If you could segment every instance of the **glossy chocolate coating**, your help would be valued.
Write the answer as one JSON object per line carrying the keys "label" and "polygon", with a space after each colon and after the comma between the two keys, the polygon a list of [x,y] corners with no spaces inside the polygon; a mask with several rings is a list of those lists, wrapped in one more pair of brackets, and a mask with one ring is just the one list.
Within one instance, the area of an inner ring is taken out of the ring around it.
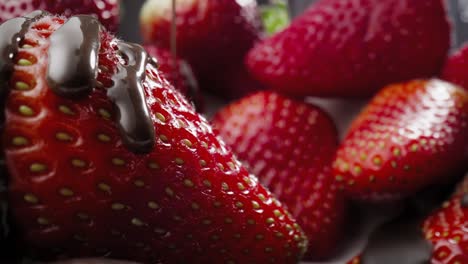
{"label": "glossy chocolate coating", "polygon": [[13,61],[14,57],[18,51],[20,43],[23,39],[28,30],[30,25],[35,21],[39,19],[47,13],[42,11],[35,11],[30,13],[23,17],[18,17],[4,22],[0,27],[0,84],[2,88],[2,93],[4,93],[13,67]]}
{"label": "glossy chocolate coating", "polygon": [[[96,86],[98,73],[98,58],[100,47],[100,35],[102,27],[98,20],[92,16],[73,16],[63,25],[50,36],[49,61],[47,72],[47,79],[49,86],[57,95],[73,99],[82,97],[91,93]],[[107,90],[108,97],[115,104],[117,111],[116,120],[124,143],[128,149],[136,153],[146,153],[152,151],[155,141],[155,132],[145,97],[143,83],[146,77],[146,67],[148,63],[154,63],[143,48],[139,45],[121,41],[117,44],[120,54],[126,62],[117,66],[117,71],[113,77],[114,85]],[[32,22],[41,17],[44,13],[40,11],[36,11],[25,17],[16,18],[8,21],[0,26],[0,63],[1,79],[4,95],[13,66],[13,59],[18,50],[19,45]]]}
{"label": "glossy chocolate coating", "polygon": [[100,47],[100,31],[101,25],[94,17],[81,15],[70,18],[66,23],[51,35],[50,40],[51,42],[49,50],[49,61],[47,75],[48,84],[55,93],[62,96],[73,98],[86,95],[90,93],[96,85],[97,72],[98,66],[98,58]]}
{"label": "glossy chocolate coating", "polygon": [[154,128],[147,105],[145,101],[145,95],[142,83],[146,76],[146,65],[151,61],[143,47],[137,44],[118,42],[118,48],[125,61],[125,64],[118,64],[117,69],[117,73],[112,77],[114,84],[107,92],[108,97],[116,106],[118,110],[118,114],[117,119],[121,133],[122,133],[124,142],[130,150],[139,153],[144,153],[152,150],[155,142],[155,135]]}

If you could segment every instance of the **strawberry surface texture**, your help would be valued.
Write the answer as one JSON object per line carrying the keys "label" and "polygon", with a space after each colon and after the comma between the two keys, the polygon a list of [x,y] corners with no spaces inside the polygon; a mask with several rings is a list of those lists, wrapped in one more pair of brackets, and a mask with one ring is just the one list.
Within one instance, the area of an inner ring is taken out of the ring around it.
{"label": "strawberry surface texture", "polygon": [[115,121],[132,113],[118,111],[108,96],[123,66],[132,66],[137,55],[127,54],[121,47],[127,45],[104,30],[100,32],[96,84],[89,93],[80,97],[65,97],[52,90],[47,72],[53,36],[72,20],[61,17],[46,15],[30,24],[12,61],[13,67],[9,80],[10,92],[6,100],[5,130],[2,138],[9,175],[8,196],[14,219],[21,233],[21,240],[32,255],[41,259],[100,256],[150,263],[265,263],[273,261],[280,263],[297,263],[307,247],[307,241],[300,227],[282,205],[246,170],[214,132],[206,120],[195,112],[191,104],[160,75],[154,62],[146,64],[143,70],[146,75],[141,84],[152,127],[155,132],[154,146],[146,152],[139,153],[128,148]]}
{"label": "strawberry surface texture", "polygon": [[377,94],[353,122],[346,136],[337,152],[335,161],[333,166],[336,180],[351,198],[363,200],[378,202],[383,201],[398,200],[413,195],[427,187],[434,184],[453,182],[466,168],[468,141],[468,92],[457,86],[434,78],[433,80],[417,80],[399,84],[390,85]]}
{"label": "strawberry surface texture", "polygon": [[440,72],[450,47],[450,29],[443,0],[414,1],[410,0],[321,0],[313,4],[286,29],[256,45],[249,53],[246,61],[250,71],[258,80],[278,91],[297,96],[307,95],[333,97],[367,97],[372,95],[384,86],[396,82],[406,81],[414,78],[431,77]]}
{"label": "strawberry surface texture", "polygon": [[337,132],[334,124],[327,114],[317,107],[270,92],[258,92],[231,104],[217,113],[212,121],[214,126],[241,160],[247,165],[251,172],[258,176],[261,182],[271,189],[274,195],[289,207],[309,238],[309,249],[307,255],[308,259],[325,259],[332,256],[343,236],[346,212],[346,203],[342,194],[335,183],[330,167],[333,156],[337,148]]}

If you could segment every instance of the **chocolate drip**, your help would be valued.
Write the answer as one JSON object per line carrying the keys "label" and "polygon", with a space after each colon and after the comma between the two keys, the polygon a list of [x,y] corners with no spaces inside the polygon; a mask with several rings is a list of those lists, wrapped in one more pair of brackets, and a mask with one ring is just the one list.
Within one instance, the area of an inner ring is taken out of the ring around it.
{"label": "chocolate drip", "polygon": [[100,49],[100,31],[101,25],[94,17],[82,15],[70,18],[61,28],[54,32],[50,38],[51,43],[49,51],[49,60],[47,76],[48,83],[51,89],[57,94],[66,97],[72,98],[82,96],[89,94],[96,85],[99,49]]}
{"label": "chocolate drip", "polygon": [[151,60],[142,46],[135,44],[119,42],[117,46],[125,61],[125,64],[118,64],[117,69],[117,73],[112,77],[114,84],[108,91],[107,95],[116,105],[118,112],[117,120],[122,134],[124,142],[128,148],[137,153],[143,153],[151,151],[154,145],[155,139],[155,135],[154,128],[147,105],[145,101],[145,95],[142,83],[146,77],[146,65]]}
{"label": "chocolate drip", "polygon": [[[98,58],[100,46],[100,33],[101,27],[97,19],[91,16],[73,16],[62,27],[52,34],[49,52],[49,61],[47,77],[50,88],[57,94],[65,97],[74,98],[88,95],[96,85],[97,81]],[[106,91],[109,98],[117,107],[117,119],[124,143],[131,151],[138,153],[145,153],[151,151],[154,145],[154,129],[146,103],[144,91],[142,83],[146,77],[145,72],[147,63],[150,62],[144,49],[139,45],[122,42],[118,42],[118,48],[127,63],[117,65],[117,72],[113,77],[114,85]]]}
{"label": "chocolate drip", "polygon": [[2,93],[4,93],[8,81],[13,67],[13,59],[18,51],[20,43],[23,39],[30,25],[35,21],[39,19],[47,13],[40,11],[35,11],[25,16],[12,19],[5,21],[0,27],[0,84],[2,88]]}
{"label": "chocolate drip", "polygon": [[[98,64],[100,45],[100,36],[101,26],[98,20],[91,16],[75,16],[71,18],[50,37],[49,60],[47,75],[48,84],[53,91],[60,96],[75,98],[89,94],[97,84]],[[117,72],[113,77],[114,84],[107,92],[109,99],[115,104],[118,111],[117,119],[124,143],[131,151],[138,153],[145,153],[152,150],[155,142],[154,129],[149,110],[145,100],[144,88],[142,83],[146,77],[146,64],[154,63],[140,45],[122,42],[118,42],[118,48],[126,63],[117,65]],[[19,46],[31,23],[45,14],[41,11],[36,11],[26,16],[6,21],[0,28],[0,83],[3,88],[0,92],[7,93],[6,89],[13,67],[13,59],[18,50]]]}

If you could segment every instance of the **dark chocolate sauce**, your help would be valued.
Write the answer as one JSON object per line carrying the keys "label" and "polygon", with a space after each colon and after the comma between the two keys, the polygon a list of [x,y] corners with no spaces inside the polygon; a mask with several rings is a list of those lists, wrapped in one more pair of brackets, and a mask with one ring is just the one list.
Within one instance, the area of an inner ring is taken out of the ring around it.
{"label": "dark chocolate sauce", "polygon": [[4,93],[7,86],[8,79],[13,68],[13,59],[18,51],[20,43],[23,39],[30,25],[35,21],[39,19],[46,14],[46,12],[40,11],[35,11],[23,17],[14,18],[6,21],[0,26],[0,84],[2,88],[2,93]]}
{"label": "dark chocolate sauce", "polygon": [[117,108],[118,112],[118,119],[119,127],[122,133],[124,141],[128,148],[137,153],[144,152],[148,152],[153,149],[155,138],[155,133],[154,128],[145,99],[144,87],[142,83],[146,77],[146,66],[151,60],[142,46],[135,44],[119,42],[118,48],[126,64],[118,64],[117,69],[117,73],[112,77],[114,84],[107,92],[109,98],[113,101]]}
{"label": "dark chocolate sauce", "polygon": [[468,206],[468,194],[464,194],[461,199],[461,205],[463,208],[467,208]]}
{"label": "dark chocolate sauce", "polygon": [[[48,83],[52,90],[57,94],[61,96],[72,98],[88,95],[95,88],[98,69],[98,57],[100,46],[100,34],[101,26],[97,19],[91,16],[73,16],[62,27],[52,34],[49,52]],[[124,144],[132,151],[138,153],[146,153],[152,151],[155,141],[154,128],[145,99],[144,89],[142,83],[146,77],[146,65],[150,60],[145,50],[140,45],[123,42],[118,42],[118,48],[125,62],[124,64],[118,64],[116,74],[112,77],[114,85],[106,91],[109,98],[115,105],[117,110],[117,120]]]}
{"label": "dark chocolate sauce", "polygon": [[65,24],[52,34],[50,38],[49,59],[47,78],[50,88],[57,94],[66,97],[72,98],[86,95],[90,93],[96,85],[97,72],[98,66],[98,58],[100,47],[100,31],[101,25],[94,17],[82,15],[70,18]]}
{"label": "dark chocolate sauce", "polygon": [[[50,36],[49,61],[47,75],[47,80],[50,87],[57,95],[69,98],[76,98],[88,95],[96,87],[98,71],[98,59],[100,47],[100,37],[101,25],[97,19],[91,16],[74,16]],[[140,45],[123,42],[118,42],[118,49],[126,63],[117,65],[117,72],[112,78],[115,84],[106,91],[110,100],[116,105],[117,111],[116,119],[125,145],[132,151],[136,153],[146,153],[152,151],[155,140],[155,133],[149,110],[145,100],[144,88],[142,83],[146,77],[146,65],[154,62]],[[13,59],[19,47],[20,43],[32,22],[44,14],[40,11],[36,11],[27,16],[10,20],[0,26],[0,65],[1,81],[6,88],[13,66]]]}
{"label": "dark chocolate sauce", "polygon": [[384,225],[371,235],[367,246],[363,251],[361,259],[363,264],[429,264],[432,254],[432,245],[424,238],[420,224],[420,219],[417,218],[409,220],[405,218],[395,222],[389,223]]}

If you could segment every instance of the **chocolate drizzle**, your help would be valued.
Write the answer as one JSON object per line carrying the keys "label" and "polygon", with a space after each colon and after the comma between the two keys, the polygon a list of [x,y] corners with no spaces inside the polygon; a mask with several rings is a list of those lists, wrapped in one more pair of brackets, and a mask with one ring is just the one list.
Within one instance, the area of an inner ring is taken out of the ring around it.
{"label": "chocolate drizzle", "polygon": [[55,93],[62,96],[72,98],[89,94],[96,85],[98,62],[98,58],[100,47],[100,31],[101,25],[94,17],[81,15],[70,18],[63,26],[53,33],[50,38],[49,61],[47,75],[48,84]]}
{"label": "chocolate drizzle", "polygon": [[[47,80],[50,87],[57,95],[73,99],[85,96],[91,93],[97,84],[99,51],[100,51],[100,34],[102,27],[98,20],[93,16],[73,16],[62,26],[50,36],[49,61],[47,72]],[[146,153],[152,151],[155,140],[155,133],[149,110],[145,100],[145,94],[142,82],[146,79],[146,65],[154,62],[140,45],[123,42],[118,42],[117,47],[125,62],[117,65],[117,71],[112,78],[114,85],[107,90],[107,95],[117,108],[116,120],[125,145],[130,150],[136,153]],[[0,26],[0,67],[2,92],[6,94],[6,89],[13,67],[13,59],[17,52],[20,44],[32,22],[42,17],[45,13],[41,11],[36,11],[26,16],[13,19],[6,22]]]}
{"label": "chocolate drizzle", "polygon": [[108,97],[113,101],[118,110],[118,119],[119,127],[123,136],[123,139],[128,148],[137,153],[144,152],[148,152],[154,147],[155,136],[154,127],[145,100],[144,89],[142,83],[146,77],[146,66],[151,60],[142,46],[130,43],[118,42],[118,48],[126,64],[118,64],[117,69],[117,73],[112,77],[114,84],[107,92]]}
{"label": "chocolate drizzle", "polygon": [[19,46],[31,24],[32,23],[37,20],[44,16],[47,12],[39,11],[35,11],[25,16],[11,19],[1,24],[0,29],[0,84],[2,88],[2,93],[5,93],[5,89],[10,76],[10,74],[13,68],[13,62],[14,56],[18,53]]}

